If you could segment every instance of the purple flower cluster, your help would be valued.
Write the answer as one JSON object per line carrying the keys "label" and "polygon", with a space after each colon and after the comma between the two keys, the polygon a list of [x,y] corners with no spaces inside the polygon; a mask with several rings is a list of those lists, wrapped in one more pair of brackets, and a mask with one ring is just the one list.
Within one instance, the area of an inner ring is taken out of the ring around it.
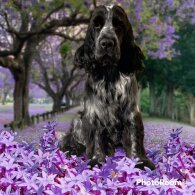
{"label": "purple flower cluster", "polygon": [[[55,123],[50,123],[44,128],[45,132],[40,141],[40,147],[36,148],[33,144],[24,143],[20,144],[14,141],[14,134],[4,131],[0,134],[0,194],[66,194],[64,195],[73,194],[93,194],[98,195],[103,194],[107,195],[122,194],[176,194],[180,195],[185,194],[195,194],[195,145],[188,145],[181,141],[179,136],[181,129],[173,130],[170,134],[168,142],[164,145],[164,151],[161,155],[156,151],[147,150],[147,154],[152,161],[156,164],[156,170],[152,171],[146,167],[143,171],[134,167],[138,159],[128,159],[122,149],[117,149],[113,157],[108,157],[101,167],[90,168],[88,164],[89,160],[85,156],[81,157],[72,156],[68,158],[67,154],[59,150],[57,146],[58,144],[55,135]],[[166,181],[175,181],[175,185],[169,184],[165,182],[166,185],[159,185],[161,180]]]}

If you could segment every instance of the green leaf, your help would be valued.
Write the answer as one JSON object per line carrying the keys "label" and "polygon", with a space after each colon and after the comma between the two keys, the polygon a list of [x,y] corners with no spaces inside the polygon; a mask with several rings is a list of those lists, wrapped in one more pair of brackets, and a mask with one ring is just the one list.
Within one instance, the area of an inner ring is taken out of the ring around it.
{"label": "green leaf", "polygon": [[60,48],[60,51],[61,55],[66,56],[70,50],[71,48],[69,43],[67,42],[66,42],[62,44]]}

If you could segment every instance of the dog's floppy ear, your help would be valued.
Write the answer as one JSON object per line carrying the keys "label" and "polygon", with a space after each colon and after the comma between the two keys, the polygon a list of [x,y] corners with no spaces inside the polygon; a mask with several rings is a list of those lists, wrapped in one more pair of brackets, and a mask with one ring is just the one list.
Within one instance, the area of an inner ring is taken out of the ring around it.
{"label": "dog's floppy ear", "polygon": [[85,39],[83,45],[80,46],[76,51],[74,59],[74,65],[80,68],[83,68],[88,69],[91,65],[94,59],[94,31],[90,25],[89,25]]}
{"label": "dog's floppy ear", "polygon": [[122,41],[121,48],[121,57],[119,62],[119,66],[122,72],[127,74],[135,72],[139,72],[139,71],[143,70],[144,67],[142,62],[144,58],[144,56],[140,48],[136,45],[134,40],[133,31],[130,23],[128,20],[127,15],[126,17],[126,30]]}
{"label": "dog's floppy ear", "polygon": [[85,64],[85,61],[84,52],[85,54],[84,49],[84,44],[82,45],[76,50],[74,58],[74,65],[80,68],[84,68]]}

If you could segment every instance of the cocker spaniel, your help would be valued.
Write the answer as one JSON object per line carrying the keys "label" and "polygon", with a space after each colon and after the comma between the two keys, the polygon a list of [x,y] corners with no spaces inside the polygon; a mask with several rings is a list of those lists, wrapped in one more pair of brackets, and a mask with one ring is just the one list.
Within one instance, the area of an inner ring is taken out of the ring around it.
{"label": "cocker spaniel", "polygon": [[143,55],[139,47],[135,43],[132,28],[127,16],[123,9],[119,6],[100,6],[95,9],[91,17],[86,36],[83,44],[76,52],[74,62],[77,67],[84,68],[87,74],[85,103],[84,104],[84,110],[78,113],[78,116],[74,119],[70,132],[64,136],[61,146],[61,150],[68,151],[72,154],[80,155],[85,152],[90,159],[92,165],[104,161],[106,156],[113,155],[116,147],[124,147],[127,157],[132,157],[139,158],[142,163],[138,163],[137,167],[143,169],[145,165],[151,169],[155,168],[154,164],[147,158],[145,151],[143,142],[144,138],[144,129],[140,112],[137,104],[138,88],[135,73],[142,69],[142,61]]}

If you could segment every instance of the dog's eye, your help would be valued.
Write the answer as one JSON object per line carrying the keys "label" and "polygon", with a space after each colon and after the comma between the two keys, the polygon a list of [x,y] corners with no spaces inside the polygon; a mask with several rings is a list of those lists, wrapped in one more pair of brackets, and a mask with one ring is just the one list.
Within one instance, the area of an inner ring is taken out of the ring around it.
{"label": "dog's eye", "polygon": [[113,18],[113,22],[112,20],[113,26],[116,28],[114,29],[121,30],[123,26],[123,25],[122,21],[116,18]]}
{"label": "dog's eye", "polygon": [[93,22],[94,23],[94,27],[98,29],[102,28],[102,27],[104,24],[104,19],[101,17],[96,17]]}

